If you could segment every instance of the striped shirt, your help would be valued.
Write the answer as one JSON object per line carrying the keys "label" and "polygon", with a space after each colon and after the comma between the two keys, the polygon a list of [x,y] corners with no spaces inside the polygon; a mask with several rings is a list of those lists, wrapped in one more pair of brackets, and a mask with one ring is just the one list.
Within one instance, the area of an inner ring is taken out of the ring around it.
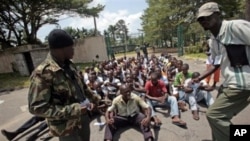
{"label": "striped shirt", "polygon": [[[212,59],[215,60],[216,56],[222,55],[222,59],[220,65],[221,69],[221,73],[225,80],[223,83],[224,88],[225,87],[236,88],[241,89],[250,90],[250,69],[249,65],[245,65],[241,67],[232,67],[230,61],[230,59],[225,47],[227,45],[242,45],[246,46],[242,49],[246,48],[245,49],[248,62],[250,62],[250,22],[243,20],[232,20],[230,21],[223,21],[222,24],[220,31],[217,37],[211,37],[212,41],[211,52]],[[242,55],[237,56],[237,58],[243,57],[242,56]],[[235,55],[234,53],[231,55]]]}

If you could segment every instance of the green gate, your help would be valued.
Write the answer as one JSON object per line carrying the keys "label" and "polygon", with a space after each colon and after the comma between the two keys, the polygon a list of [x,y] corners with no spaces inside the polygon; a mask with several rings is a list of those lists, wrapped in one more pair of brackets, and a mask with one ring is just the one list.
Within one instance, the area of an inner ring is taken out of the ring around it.
{"label": "green gate", "polygon": [[183,56],[184,52],[183,54],[184,41],[183,30],[183,26],[182,25],[178,25],[177,29],[177,33],[178,43],[177,42],[178,50],[178,56]]}

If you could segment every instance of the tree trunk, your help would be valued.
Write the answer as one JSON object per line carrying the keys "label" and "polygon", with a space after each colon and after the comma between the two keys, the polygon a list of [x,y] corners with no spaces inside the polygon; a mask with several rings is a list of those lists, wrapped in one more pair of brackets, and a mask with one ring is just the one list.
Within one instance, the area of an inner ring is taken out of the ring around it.
{"label": "tree trunk", "polygon": [[246,0],[246,11],[245,16],[246,14],[246,20],[250,21],[250,0]]}
{"label": "tree trunk", "polygon": [[97,29],[96,18],[97,17],[93,16],[94,20],[94,35],[97,36]]}

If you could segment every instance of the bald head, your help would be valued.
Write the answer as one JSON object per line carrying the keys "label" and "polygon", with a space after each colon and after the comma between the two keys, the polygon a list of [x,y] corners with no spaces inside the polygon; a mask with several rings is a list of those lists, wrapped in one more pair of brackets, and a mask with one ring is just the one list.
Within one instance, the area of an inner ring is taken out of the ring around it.
{"label": "bald head", "polygon": [[126,84],[122,84],[119,89],[120,89],[120,93],[122,94],[128,92],[126,91],[130,90],[130,86]]}
{"label": "bald head", "polygon": [[131,98],[131,88],[129,84],[122,84],[120,87],[120,94],[122,95],[122,99],[126,102],[130,100]]}

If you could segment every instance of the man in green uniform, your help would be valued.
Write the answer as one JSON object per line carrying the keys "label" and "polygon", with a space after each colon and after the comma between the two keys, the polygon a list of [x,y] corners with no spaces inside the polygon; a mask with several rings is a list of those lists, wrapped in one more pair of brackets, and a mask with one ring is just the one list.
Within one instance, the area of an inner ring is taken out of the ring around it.
{"label": "man in green uniform", "polygon": [[60,141],[90,141],[90,136],[89,117],[86,110],[92,110],[94,104],[92,102],[97,102],[98,101],[96,97],[94,97],[83,82],[75,66],[70,60],[73,58],[74,52],[73,46],[74,44],[72,37],[64,31],[60,29],[56,29],[51,31],[48,37],[48,41],[50,50],[47,57],[33,72],[31,78],[31,83],[28,95],[29,111],[34,115],[46,118],[47,123],[51,134],[55,136],[58,136]]}

